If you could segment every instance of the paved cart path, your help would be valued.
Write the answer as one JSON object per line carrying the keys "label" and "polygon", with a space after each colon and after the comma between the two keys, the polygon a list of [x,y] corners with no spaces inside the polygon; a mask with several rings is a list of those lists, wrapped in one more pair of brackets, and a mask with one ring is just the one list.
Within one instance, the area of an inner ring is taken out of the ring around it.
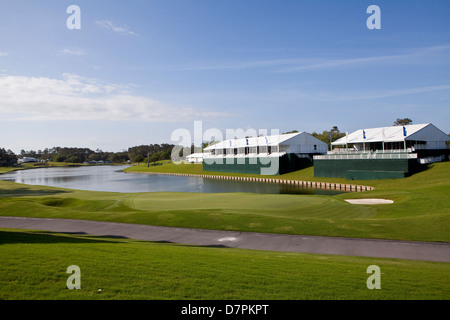
{"label": "paved cart path", "polygon": [[142,240],[168,242],[207,246],[220,246],[234,248],[307,253],[392,258],[431,261],[450,262],[450,243],[386,240],[331,237],[275,234],[195,229],[144,225],[108,222],[81,220],[36,218],[10,217],[0,217],[0,228],[7,228],[40,230],[64,233],[78,233],[98,236],[121,237]]}

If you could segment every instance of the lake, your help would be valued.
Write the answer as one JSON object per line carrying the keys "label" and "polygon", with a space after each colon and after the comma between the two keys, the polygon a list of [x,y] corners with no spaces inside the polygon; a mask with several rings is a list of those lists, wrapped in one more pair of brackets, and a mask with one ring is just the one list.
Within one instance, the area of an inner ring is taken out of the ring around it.
{"label": "lake", "polygon": [[221,180],[208,178],[150,174],[126,174],[120,170],[129,166],[83,166],[81,167],[56,167],[21,170],[0,175],[1,180],[32,185],[39,185],[82,190],[129,193],[144,192],[185,192],[218,193],[240,192],[270,194],[300,194],[333,195],[343,193],[342,191],[322,189],[306,188],[301,186],[272,183],[228,180]]}

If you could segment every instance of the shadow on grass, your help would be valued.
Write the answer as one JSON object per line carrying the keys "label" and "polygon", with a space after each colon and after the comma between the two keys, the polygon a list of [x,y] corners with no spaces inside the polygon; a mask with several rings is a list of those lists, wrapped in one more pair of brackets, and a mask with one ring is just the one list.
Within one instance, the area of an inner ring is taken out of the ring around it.
{"label": "shadow on grass", "polygon": [[32,196],[40,196],[53,195],[63,193],[69,193],[69,191],[61,190],[43,189],[45,190],[33,190],[26,188],[18,188],[16,189],[0,189],[0,197],[11,197]]}
{"label": "shadow on grass", "polygon": [[129,239],[129,238],[125,236],[115,235],[100,235],[102,236],[98,236],[102,238],[107,238],[122,239]]}
{"label": "shadow on grass", "polygon": [[114,241],[102,240],[98,240],[90,238],[74,237],[70,235],[75,235],[84,234],[83,232],[75,233],[71,233],[66,236],[59,234],[55,234],[50,232],[38,231],[29,231],[25,232],[17,231],[0,231],[0,245],[7,244],[20,244],[18,243],[26,244],[65,243],[77,243],[81,244],[86,243],[117,243]]}

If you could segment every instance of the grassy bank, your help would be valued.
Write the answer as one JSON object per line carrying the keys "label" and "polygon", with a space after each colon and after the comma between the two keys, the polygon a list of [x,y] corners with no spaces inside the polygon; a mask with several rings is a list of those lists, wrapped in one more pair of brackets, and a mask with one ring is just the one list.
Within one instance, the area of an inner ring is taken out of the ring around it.
{"label": "grassy bank", "polygon": [[79,163],[73,163],[75,164],[63,162],[38,162],[36,163],[27,163],[19,165],[12,167],[0,167],[0,174],[19,170],[23,170],[40,168],[53,167],[58,167],[79,166],[83,166],[83,164]]}
{"label": "grassy bank", "polygon": [[338,179],[314,178],[314,170],[312,166],[301,170],[277,176],[271,175],[246,174],[240,173],[219,172],[207,171],[203,171],[203,164],[183,164],[185,163],[176,164],[170,161],[160,161],[148,166],[145,164],[137,164],[125,169],[124,172],[161,173],[199,174],[218,176],[230,176],[249,177],[262,178],[275,179],[298,180],[309,181],[328,182],[328,181],[344,183],[349,183],[349,181],[342,179]]}
{"label": "grassy bank", "polygon": [[[0,299],[179,299],[249,299],[261,300],[338,299],[450,299],[450,264],[407,260],[273,252],[185,245],[45,232],[2,229],[0,233]],[[181,193],[116,193],[83,191],[19,184],[0,180],[0,215],[12,216],[83,219],[197,228],[370,238],[439,241],[450,242],[449,181],[450,163],[437,163],[428,170],[405,179],[357,182],[377,187],[374,191],[343,194],[335,196],[256,194],[231,193],[223,194]],[[376,264],[381,268],[381,290],[370,290],[366,288],[367,266]],[[78,265],[81,270],[81,290],[66,289],[67,269],[69,265]],[[374,197],[393,199],[395,204],[373,206],[348,204],[344,199]],[[284,178],[319,181],[313,177],[312,167],[283,176]],[[179,173],[191,173],[200,167],[176,167]],[[168,164],[149,168],[172,172],[176,169]]]}
{"label": "grassy bank", "polygon": [[[196,193],[112,193],[68,190],[46,187],[24,185],[0,181],[0,214],[7,216],[19,216],[82,219],[181,227],[277,233],[407,240],[436,241],[450,242],[450,211],[449,183],[450,163],[436,163],[428,170],[405,179],[397,180],[369,181],[377,190],[367,192],[343,194],[335,196],[272,194],[252,194],[236,193],[218,194]],[[385,205],[351,205],[343,200],[347,198],[363,198],[366,197],[388,198],[394,200],[395,204]],[[310,175],[310,168],[292,174],[303,177]]]}
{"label": "grassy bank", "polygon": [[[93,166],[90,164],[77,163],[57,162],[38,162],[34,163],[27,163],[19,165],[12,167],[0,167],[0,174],[19,170],[23,170],[40,168],[61,167],[68,167],[89,166]],[[113,164],[107,164],[110,165],[126,165],[126,163],[115,163]]]}
{"label": "grassy bank", "polygon": [[[140,241],[27,231],[0,230],[0,299],[170,299],[250,299],[261,300],[338,299],[450,299],[450,269],[448,263],[439,263],[403,260],[286,253],[191,246]],[[366,288],[367,266],[377,264],[381,270],[381,290],[370,290]],[[78,265],[81,271],[81,290],[68,290],[65,285],[69,275],[65,271],[69,265]]]}
{"label": "grassy bank", "polygon": [[10,172],[17,170],[17,168],[13,167],[0,167],[0,174]]}

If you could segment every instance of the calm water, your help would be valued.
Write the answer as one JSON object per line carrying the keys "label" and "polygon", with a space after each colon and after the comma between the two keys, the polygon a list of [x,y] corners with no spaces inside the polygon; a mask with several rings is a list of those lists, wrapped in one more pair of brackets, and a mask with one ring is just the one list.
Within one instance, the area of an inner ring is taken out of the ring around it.
{"label": "calm water", "polygon": [[196,177],[191,177],[160,175],[134,174],[127,174],[120,171],[128,166],[91,166],[85,167],[43,168],[19,171],[9,173],[0,175],[0,179],[3,180],[33,185],[42,185],[73,189],[96,191],[103,191],[131,193],[140,192],[160,192],[164,191],[175,192],[190,192],[213,193],[240,192],[272,194],[309,194],[332,195],[343,193],[340,191],[306,188],[290,185],[281,185],[274,183],[248,182],[242,181],[228,181]]}

